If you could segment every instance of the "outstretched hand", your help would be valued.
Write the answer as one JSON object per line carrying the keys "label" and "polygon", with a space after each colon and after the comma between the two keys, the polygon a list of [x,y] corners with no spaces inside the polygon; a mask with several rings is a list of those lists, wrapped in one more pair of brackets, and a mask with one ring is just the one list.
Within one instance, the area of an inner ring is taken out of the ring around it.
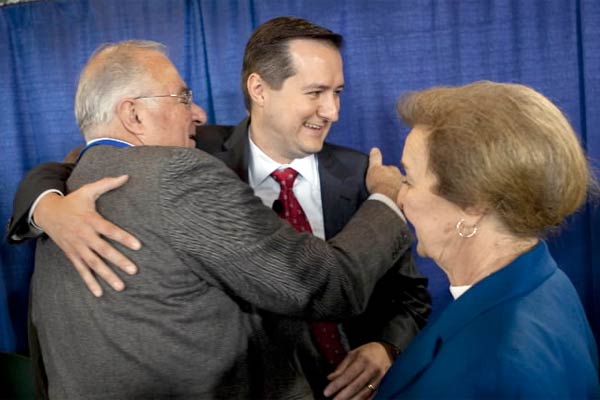
{"label": "outstretched hand", "polygon": [[141,243],[133,236],[116,225],[103,218],[96,210],[96,200],[105,193],[121,186],[127,182],[128,176],[124,175],[119,177],[107,178],[85,185],[64,197],[51,193],[44,196],[38,204],[34,212],[33,219],[57,245],[62,250],[78,272],[91,292],[98,297],[102,295],[102,289],[95,277],[97,275],[109,284],[113,289],[120,291],[125,288],[124,283],[112,269],[108,267],[104,260],[108,261],[129,274],[134,274],[138,271],[135,264],[112,246],[106,239],[111,239],[133,250],[141,249]]}
{"label": "outstretched hand", "polygon": [[397,167],[391,166],[383,165],[381,151],[376,147],[371,149],[369,157],[369,166],[367,171],[366,182],[367,189],[371,193],[380,193],[390,198],[391,200],[396,201],[402,182],[402,175]]}

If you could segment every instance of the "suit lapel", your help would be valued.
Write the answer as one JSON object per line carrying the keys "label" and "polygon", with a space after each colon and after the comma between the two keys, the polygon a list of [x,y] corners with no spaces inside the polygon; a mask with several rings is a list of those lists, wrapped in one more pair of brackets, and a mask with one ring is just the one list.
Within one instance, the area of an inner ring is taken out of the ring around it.
{"label": "suit lapel", "polygon": [[248,131],[248,127],[250,122],[250,118],[245,118],[234,128],[232,133],[229,137],[223,144],[222,151],[214,153],[213,155],[221,160],[240,177],[241,180],[248,183],[249,146]]}
{"label": "suit lapel", "polygon": [[318,165],[320,180],[322,204],[326,239],[333,237],[336,233],[340,231],[355,211],[357,207],[357,203],[355,188],[345,184],[345,180],[350,176],[356,173],[355,171],[348,171],[344,164],[337,159],[334,153],[326,143],[323,149],[318,155]]}

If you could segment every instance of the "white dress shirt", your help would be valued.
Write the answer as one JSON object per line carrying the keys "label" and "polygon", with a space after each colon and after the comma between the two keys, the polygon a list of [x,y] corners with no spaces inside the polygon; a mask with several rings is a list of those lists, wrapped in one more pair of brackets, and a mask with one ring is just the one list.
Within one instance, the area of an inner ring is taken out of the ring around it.
{"label": "white dress shirt", "polygon": [[248,175],[249,185],[253,188],[255,195],[261,199],[264,205],[271,208],[275,200],[279,198],[280,184],[269,174],[278,169],[290,167],[297,171],[298,175],[294,181],[293,192],[305,213],[309,222],[314,236],[324,239],[325,235],[321,193],[320,178],[318,170],[318,159],[314,154],[300,159],[295,159],[289,164],[281,164],[275,161],[263,152],[249,137],[250,147],[250,156],[248,168]]}

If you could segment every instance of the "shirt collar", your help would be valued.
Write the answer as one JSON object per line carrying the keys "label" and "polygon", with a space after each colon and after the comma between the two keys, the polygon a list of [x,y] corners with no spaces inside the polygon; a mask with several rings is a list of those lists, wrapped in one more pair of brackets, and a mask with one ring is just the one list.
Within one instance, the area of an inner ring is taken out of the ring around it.
{"label": "shirt collar", "polygon": [[249,173],[255,185],[259,185],[265,181],[269,177],[272,172],[282,167],[290,167],[294,169],[305,179],[312,185],[316,184],[318,171],[318,162],[316,156],[313,154],[300,159],[294,159],[290,164],[281,164],[275,161],[266,154],[254,143],[249,135],[250,150]]}
{"label": "shirt collar", "polygon": [[455,301],[457,299],[473,286],[472,285],[454,286],[451,285],[449,289]]}

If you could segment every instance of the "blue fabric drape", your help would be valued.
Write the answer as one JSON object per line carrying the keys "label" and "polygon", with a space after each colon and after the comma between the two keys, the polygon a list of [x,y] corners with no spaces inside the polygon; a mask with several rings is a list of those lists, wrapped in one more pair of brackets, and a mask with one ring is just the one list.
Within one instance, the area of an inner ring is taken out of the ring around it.
{"label": "blue fabric drape", "polygon": [[[196,101],[208,112],[210,123],[235,124],[245,115],[239,80],[244,45],[252,30],[269,18],[291,14],[312,20],[344,35],[346,42],[343,50],[346,82],[339,122],[331,130],[330,141],[366,151],[372,146],[382,147],[387,163],[397,163],[407,131],[398,121],[394,105],[401,92],[444,84],[461,84],[482,79],[524,83],[541,91],[561,107],[574,125],[592,161],[600,157],[600,135],[594,128],[600,125],[600,83],[600,2],[594,0],[481,1],[477,0],[421,1],[373,0],[369,1],[311,0],[266,1],[238,0],[64,0],[27,3],[0,8],[0,143],[2,150],[0,172],[0,220],[8,220],[16,187],[26,171],[40,162],[61,159],[70,149],[82,143],[72,112],[77,75],[93,49],[103,42],[135,38],[158,40],[169,46],[170,55],[195,94]],[[550,241],[551,250],[578,290],[597,337],[600,333],[600,210],[589,206],[570,219],[564,230]],[[9,246],[4,241],[0,248],[0,350],[26,351],[26,318],[28,285],[33,263],[33,245]],[[439,312],[449,300],[445,276],[429,262],[419,259],[420,268],[431,278],[435,312]]]}

